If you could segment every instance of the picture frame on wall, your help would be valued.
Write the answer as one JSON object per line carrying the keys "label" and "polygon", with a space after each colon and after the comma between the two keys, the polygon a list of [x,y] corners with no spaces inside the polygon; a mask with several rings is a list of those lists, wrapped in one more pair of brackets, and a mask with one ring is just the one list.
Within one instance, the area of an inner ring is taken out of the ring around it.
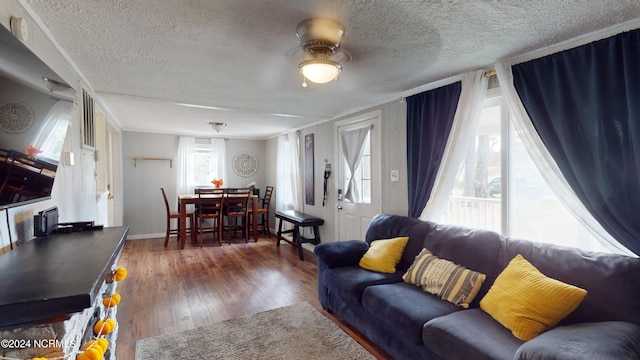
{"label": "picture frame on wall", "polygon": [[306,134],[305,137],[305,203],[308,205],[314,205],[315,200],[314,197],[314,134]]}

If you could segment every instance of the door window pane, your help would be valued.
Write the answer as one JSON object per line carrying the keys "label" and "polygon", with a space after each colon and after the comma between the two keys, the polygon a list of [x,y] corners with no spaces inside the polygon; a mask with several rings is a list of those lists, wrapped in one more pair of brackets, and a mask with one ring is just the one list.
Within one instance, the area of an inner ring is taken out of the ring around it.
{"label": "door window pane", "polygon": [[[354,181],[356,188],[353,193],[354,195],[354,199],[353,203],[367,204],[371,204],[371,146],[370,141],[371,131],[367,135],[363,144],[363,154],[358,164],[356,165],[354,173]],[[348,185],[351,174],[346,159],[343,159],[344,163],[344,171],[345,175],[343,188],[346,189]],[[344,201],[350,202],[346,197]]]}

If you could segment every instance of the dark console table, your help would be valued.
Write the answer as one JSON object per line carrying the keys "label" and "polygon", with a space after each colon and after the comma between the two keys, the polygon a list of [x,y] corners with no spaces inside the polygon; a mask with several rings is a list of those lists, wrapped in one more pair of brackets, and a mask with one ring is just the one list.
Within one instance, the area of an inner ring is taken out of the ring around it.
{"label": "dark console table", "polygon": [[112,268],[122,250],[129,227],[110,227],[99,230],[88,230],[71,233],[56,234],[31,240],[0,257],[0,328],[10,328],[16,326],[46,322],[62,318],[67,318],[72,314],[93,306],[101,286],[111,274]]}
{"label": "dark console table", "polygon": [[[311,216],[295,210],[285,210],[274,213],[276,218],[280,219],[277,235],[277,246],[280,246],[280,240],[284,240],[298,247],[298,251],[300,260],[304,260],[302,244],[308,242],[316,245],[320,243],[320,236],[318,227],[324,223],[323,219]],[[313,227],[313,238],[308,238],[301,235],[299,229],[301,227]],[[293,224],[294,228],[290,230],[282,230],[283,221]],[[282,237],[282,234],[287,234],[292,232],[292,242]]]}

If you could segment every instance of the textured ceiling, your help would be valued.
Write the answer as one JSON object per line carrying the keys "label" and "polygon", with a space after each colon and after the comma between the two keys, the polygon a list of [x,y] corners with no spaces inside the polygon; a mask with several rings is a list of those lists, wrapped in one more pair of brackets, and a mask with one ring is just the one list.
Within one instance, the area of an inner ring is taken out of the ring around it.
{"label": "textured ceiling", "polygon": [[[282,132],[396,98],[412,89],[453,74],[490,65],[497,60],[509,58],[640,17],[640,1],[511,0],[507,1],[331,0],[312,1],[305,0],[21,0],[45,25],[125,130],[200,135],[216,133],[207,125],[213,120],[230,123],[219,135],[228,137],[265,138]],[[338,82],[304,88],[297,66],[300,48],[295,32],[298,21],[317,16],[336,18],[346,26],[346,37],[342,45],[353,55],[353,60],[345,66]],[[196,109],[178,106],[176,102],[215,106],[222,110]]]}

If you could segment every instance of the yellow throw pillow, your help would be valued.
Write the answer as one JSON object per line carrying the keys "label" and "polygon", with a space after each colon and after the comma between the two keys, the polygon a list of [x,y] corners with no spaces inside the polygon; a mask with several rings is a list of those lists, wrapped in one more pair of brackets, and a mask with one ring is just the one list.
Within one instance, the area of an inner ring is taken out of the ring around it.
{"label": "yellow throw pillow", "polygon": [[368,250],[360,260],[359,264],[362,268],[378,272],[389,273],[395,273],[396,271],[395,267],[400,260],[405,247],[409,239],[408,237],[398,237],[390,239],[384,239],[372,241]]}
{"label": "yellow throw pillow", "polygon": [[424,291],[438,296],[442,299],[464,308],[468,308],[480,289],[487,275],[473,271],[447,260],[438,258],[425,248],[416,257],[412,265],[403,276],[404,281],[415,285],[419,287]]}
{"label": "yellow throw pillow", "polygon": [[526,260],[522,255],[518,254],[501,273],[480,303],[480,307],[505,327],[512,331],[513,335],[519,339],[527,341],[554,327],[561,320],[577,308],[587,294],[586,290],[577,287],[546,276]]}

